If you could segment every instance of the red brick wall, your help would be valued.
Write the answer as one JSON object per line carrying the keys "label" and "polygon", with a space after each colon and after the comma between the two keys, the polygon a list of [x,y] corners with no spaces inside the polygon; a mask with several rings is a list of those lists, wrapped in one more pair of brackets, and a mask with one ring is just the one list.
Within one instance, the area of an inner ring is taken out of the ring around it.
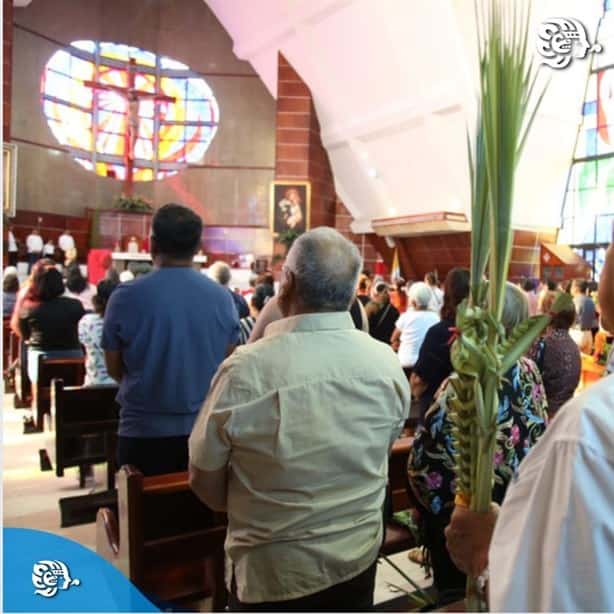
{"label": "red brick wall", "polygon": [[[308,180],[311,184],[310,228],[324,225],[334,227],[358,246],[364,259],[364,267],[373,271],[380,256],[369,235],[356,235],[349,230],[352,218],[341,202],[337,199],[332,171],[327,153],[322,143],[319,123],[309,88],[284,57],[279,53],[278,60],[278,90],[276,112],[277,121],[276,132],[276,154],[275,175],[278,180]],[[276,244],[273,253],[283,255],[285,249]]]}
{"label": "red brick wall", "polygon": [[13,0],[3,0],[3,141],[10,141],[11,100],[12,66],[13,26]]}
{"label": "red brick wall", "polygon": [[[470,261],[470,232],[453,234],[445,234],[420,237],[397,239],[408,253],[415,272],[415,276],[409,275],[403,271],[408,278],[421,279],[425,273],[436,270],[442,280],[449,270],[457,266],[469,267]],[[517,281],[524,277],[540,277],[540,247],[542,242],[555,242],[556,238],[555,232],[540,232],[524,230],[515,230],[514,239],[508,278],[512,281]]]}

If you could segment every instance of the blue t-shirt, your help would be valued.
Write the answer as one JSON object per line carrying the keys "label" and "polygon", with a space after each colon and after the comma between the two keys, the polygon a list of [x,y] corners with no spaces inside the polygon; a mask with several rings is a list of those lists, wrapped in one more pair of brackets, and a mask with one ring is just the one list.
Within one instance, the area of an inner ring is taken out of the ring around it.
{"label": "blue t-shirt", "polygon": [[112,294],[106,309],[102,340],[102,349],[121,352],[124,372],[116,399],[121,406],[119,436],[147,438],[188,435],[208,392],[212,377],[225,356],[228,346],[237,342],[239,329],[238,314],[228,291],[203,275],[187,267],[162,268],[128,283],[120,285]]}

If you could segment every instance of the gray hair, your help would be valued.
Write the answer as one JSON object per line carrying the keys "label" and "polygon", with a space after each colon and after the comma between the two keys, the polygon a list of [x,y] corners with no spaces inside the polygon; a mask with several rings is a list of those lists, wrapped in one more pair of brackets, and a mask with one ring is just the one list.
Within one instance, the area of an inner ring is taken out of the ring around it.
{"label": "gray hair", "polygon": [[529,317],[529,309],[527,296],[524,291],[514,284],[510,282],[506,282],[503,310],[502,311],[501,322],[508,333],[517,325]]}
{"label": "gray hair", "polygon": [[415,303],[418,309],[427,309],[431,300],[433,297],[432,291],[426,283],[422,282],[416,282],[411,285],[407,291],[408,298]]}
{"label": "gray hair", "polygon": [[286,265],[296,276],[298,295],[305,306],[316,311],[343,311],[347,310],[353,298],[359,274],[362,268],[362,259],[357,247],[331,227],[319,227],[300,236],[294,243],[288,254]]}
{"label": "gray hair", "polygon": [[218,283],[223,286],[227,286],[230,281],[231,277],[231,269],[228,264],[222,261],[216,261],[209,267],[208,274],[210,278]]}

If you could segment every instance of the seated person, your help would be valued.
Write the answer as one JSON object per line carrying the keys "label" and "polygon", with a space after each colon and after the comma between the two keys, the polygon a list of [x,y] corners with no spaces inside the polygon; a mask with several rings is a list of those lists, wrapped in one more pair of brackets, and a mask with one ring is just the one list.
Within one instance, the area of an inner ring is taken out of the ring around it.
{"label": "seated person", "polygon": [[97,292],[92,300],[95,312],[83,316],[78,325],[79,339],[86,351],[86,362],[85,386],[109,385],[116,386],[116,381],[108,375],[101,344],[104,319],[104,315],[108,301],[117,284],[104,280],[97,285]]}
{"label": "seated person", "polygon": [[[410,484],[421,505],[420,511],[424,524],[426,545],[430,552],[435,586],[441,603],[455,601],[463,597],[466,581],[465,575],[453,565],[445,546],[444,530],[449,522],[454,505],[455,493],[454,448],[452,438],[453,425],[448,413],[447,396],[450,392],[446,388],[427,413],[424,425],[415,437],[408,463],[408,471]],[[498,431],[494,457],[495,475],[493,498],[497,503],[502,501],[509,483],[521,461],[545,430],[547,403],[541,376],[534,362],[523,357],[512,367],[503,380],[499,396]],[[502,324],[508,332],[528,317],[528,301],[523,291],[509,282],[506,287]]]}
{"label": "seated person", "polygon": [[[553,315],[550,324],[545,332],[535,343],[528,354],[536,363],[541,373],[548,401],[548,414],[552,418],[563,404],[572,398],[580,380],[582,363],[580,350],[569,334],[569,330],[576,318],[574,303],[569,295],[564,295],[569,297],[569,303],[568,308]],[[556,292],[549,292],[543,299],[543,307],[545,314],[549,313],[557,296]]]}
{"label": "seated person", "polygon": [[429,305],[433,295],[427,284],[419,282],[411,285],[408,292],[409,309],[398,318],[391,339],[391,343],[394,348],[399,339],[398,357],[402,367],[408,376],[416,361],[421,347],[428,330],[439,321],[439,315],[429,310]]}
{"label": "seated person", "polygon": [[383,508],[389,452],[407,417],[410,400],[409,384],[392,350],[356,329],[348,312],[362,262],[357,247],[332,228],[321,227],[299,236],[288,253],[276,302],[284,317],[267,325],[262,339],[239,349],[221,365],[190,437],[190,481],[197,495],[213,509],[228,511],[226,549],[231,611],[368,611],[372,609],[376,563],[383,536]]}
{"label": "seated person", "polygon": [[441,320],[429,329],[420,348],[418,359],[413,368],[410,381],[413,397],[419,399],[421,419],[433,401],[436,391],[453,370],[450,358],[450,343],[455,325],[457,307],[469,294],[470,274],[468,269],[460,268],[454,268],[448,272],[444,283],[443,306],[441,310]]}

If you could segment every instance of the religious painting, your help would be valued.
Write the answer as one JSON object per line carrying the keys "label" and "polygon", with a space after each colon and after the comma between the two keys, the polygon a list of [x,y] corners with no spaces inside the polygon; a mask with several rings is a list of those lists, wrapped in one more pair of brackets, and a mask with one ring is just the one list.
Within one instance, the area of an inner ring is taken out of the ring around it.
{"label": "religious painting", "polygon": [[86,40],[79,40],[55,52],[48,61],[42,74],[41,87],[43,111],[51,131],[60,144],[68,148],[78,164],[99,175],[123,181],[127,183],[162,179],[192,164],[201,163],[206,152],[217,131],[219,120],[218,103],[208,83],[188,66],[174,59],[124,44]]}
{"label": "religious painting", "polygon": [[3,143],[3,211],[5,216],[10,217],[14,217],[16,212],[17,162],[17,148],[15,144],[7,143]]}
{"label": "religious painting", "polygon": [[272,181],[270,191],[270,219],[271,231],[276,235],[288,231],[302,233],[309,229],[310,199],[310,183],[306,181]]}

